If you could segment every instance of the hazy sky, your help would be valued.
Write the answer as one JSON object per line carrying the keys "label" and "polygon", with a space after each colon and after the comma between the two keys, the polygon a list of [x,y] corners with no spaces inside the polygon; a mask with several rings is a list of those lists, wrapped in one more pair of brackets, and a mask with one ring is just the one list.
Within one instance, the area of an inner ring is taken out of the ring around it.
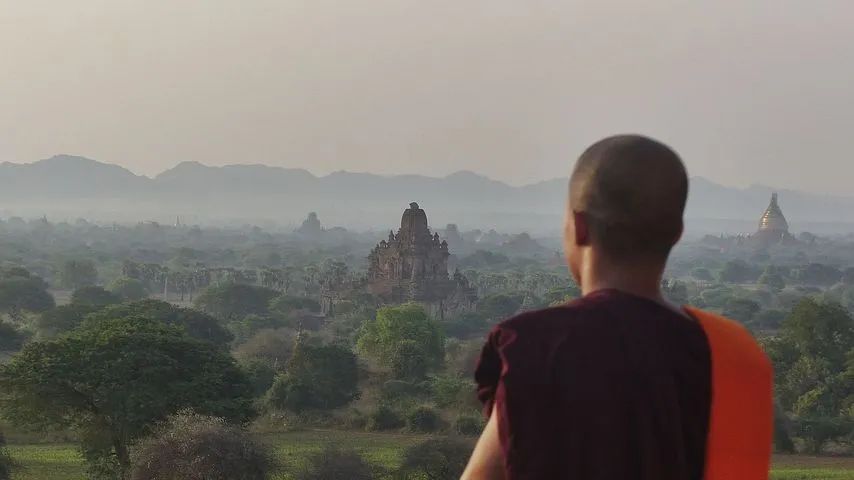
{"label": "hazy sky", "polygon": [[849,0],[593,0],[589,1],[491,0],[139,0],[0,0],[0,161],[29,162],[58,153],[77,154],[125,166],[138,173],[155,174],[183,160],[194,160],[209,164],[258,163],[306,168],[320,174],[341,170],[442,175],[465,168],[516,184],[564,175],[576,155],[590,142],[609,133],[635,131],[663,138],[683,154],[691,173],[736,186],[757,183],[850,194],[854,167],[854,3]]}

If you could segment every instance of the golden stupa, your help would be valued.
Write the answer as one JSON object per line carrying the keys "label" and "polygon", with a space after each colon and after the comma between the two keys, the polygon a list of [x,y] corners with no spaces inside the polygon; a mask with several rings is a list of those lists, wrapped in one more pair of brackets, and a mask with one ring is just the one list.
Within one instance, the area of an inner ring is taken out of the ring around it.
{"label": "golden stupa", "polygon": [[773,192],[770,203],[760,218],[758,231],[753,237],[767,244],[782,242],[787,242],[793,239],[789,232],[789,225],[779,206],[777,194]]}
{"label": "golden stupa", "polygon": [[768,231],[779,233],[788,233],[789,227],[787,222],[778,204],[778,198],[776,193],[773,193],[769,205],[761,217],[759,224],[759,232]]}

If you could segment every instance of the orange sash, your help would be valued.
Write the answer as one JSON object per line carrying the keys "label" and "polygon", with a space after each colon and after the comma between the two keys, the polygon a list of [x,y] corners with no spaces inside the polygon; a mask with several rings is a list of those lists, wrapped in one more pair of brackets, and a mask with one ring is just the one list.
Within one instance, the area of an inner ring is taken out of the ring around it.
{"label": "orange sash", "polygon": [[706,334],[710,345],[712,363],[712,400],[704,480],[767,480],[772,449],[773,421],[773,371],[769,360],[748,331],[736,322],[717,315],[686,307],[686,311],[699,321]]}

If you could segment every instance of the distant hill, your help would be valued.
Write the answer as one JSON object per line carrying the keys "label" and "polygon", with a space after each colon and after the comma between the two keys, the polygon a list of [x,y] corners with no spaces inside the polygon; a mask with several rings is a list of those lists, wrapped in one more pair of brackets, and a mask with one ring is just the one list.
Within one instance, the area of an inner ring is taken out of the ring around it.
{"label": "distant hill", "polygon": [[[76,156],[59,155],[48,159],[29,164],[0,163],[0,215],[51,216],[70,219],[80,216],[103,220],[134,221],[149,219],[172,222],[179,214],[187,221],[206,223],[241,222],[275,222],[282,226],[297,226],[309,211],[317,211],[323,224],[359,228],[392,228],[410,201],[417,201],[426,209],[432,224],[438,228],[455,222],[462,228],[474,228],[557,233],[566,195],[566,179],[557,179],[516,187],[465,170],[443,177],[412,175],[385,176],[366,173],[338,172],[319,177],[305,170],[257,165],[208,166],[195,162],[184,162],[152,178],[136,175],[122,167]],[[773,187],[757,185],[744,189],[723,186],[700,177],[692,179],[688,211],[689,227],[709,232],[751,231],[767,204]],[[854,198],[814,194],[787,190],[779,190],[781,207],[795,230],[854,231]]]}

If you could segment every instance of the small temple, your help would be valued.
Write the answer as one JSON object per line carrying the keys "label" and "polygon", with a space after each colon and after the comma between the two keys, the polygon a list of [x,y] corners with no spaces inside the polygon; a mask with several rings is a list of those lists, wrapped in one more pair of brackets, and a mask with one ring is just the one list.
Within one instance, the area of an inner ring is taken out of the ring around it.
{"label": "small temple", "polygon": [[770,203],[760,218],[758,229],[756,233],[751,238],[767,245],[782,243],[789,243],[795,240],[789,231],[789,225],[778,203],[778,198],[777,193],[772,193]]}
{"label": "small temple", "polygon": [[475,289],[469,286],[467,279],[457,272],[449,276],[448,261],[450,254],[447,241],[440,238],[439,234],[430,232],[426,212],[414,201],[403,213],[398,232],[390,231],[387,239],[379,242],[373,249],[368,257],[367,287],[369,292],[386,302],[397,303],[411,301],[427,304],[438,308],[437,312],[441,317],[448,308],[457,309],[470,307],[476,300]]}

